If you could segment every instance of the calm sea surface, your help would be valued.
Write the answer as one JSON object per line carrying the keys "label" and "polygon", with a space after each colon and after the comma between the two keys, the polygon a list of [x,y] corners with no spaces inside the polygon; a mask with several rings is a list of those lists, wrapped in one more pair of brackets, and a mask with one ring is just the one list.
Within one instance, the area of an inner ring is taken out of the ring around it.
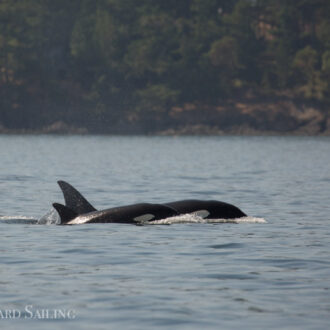
{"label": "calm sea surface", "polygon": [[[330,329],[330,139],[311,137],[179,137],[31,136],[0,136],[0,329],[156,329]],[[140,226],[113,224],[98,224],[67,226],[26,224],[30,218],[38,219],[50,210],[53,202],[64,202],[56,180],[65,180],[75,186],[98,209],[140,202],[165,202],[188,198],[221,200],[238,206],[253,219],[266,219],[266,223],[259,222],[210,224],[196,223]]]}

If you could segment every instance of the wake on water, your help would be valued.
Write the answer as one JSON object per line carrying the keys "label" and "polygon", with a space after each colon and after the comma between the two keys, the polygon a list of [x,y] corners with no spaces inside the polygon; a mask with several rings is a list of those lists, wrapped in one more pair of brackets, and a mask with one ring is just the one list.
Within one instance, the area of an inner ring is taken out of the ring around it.
{"label": "wake on water", "polygon": [[19,224],[44,224],[49,225],[56,224],[60,224],[60,218],[58,214],[55,209],[52,209],[39,219],[36,219],[32,217],[24,216],[0,216],[0,223]]}
{"label": "wake on water", "polygon": [[[203,223],[207,224],[226,223],[233,223],[237,224],[244,223],[249,223],[253,224],[258,223],[267,223],[267,221],[263,218],[249,216],[233,219],[204,219],[196,214],[193,213],[189,214],[185,214],[164,219],[152,221],[136,223],[143,225],[165,225],[191,223]],[[0,223],[21,224],[30,224],[51,225],[55,225],[60,224],[60,218],[56,210],[52,209],[39,219],[36,219],[32,217],[22,216],[0,216]]]}
{"label": "wake on water", "polygon": [[237,223],[235,224],[244,223],[266,223],[266,220],[262,218],[258,218],[250,216],[243,217],[239,218],[229,219],[204,219],[201,217],[193,213],[189,214],[185,214],[164,219],[146,222],[148,223],[145,224],[150,225],[168,225],[172,224],[193,223],[203,223],[207,224],[224,223]]}
{"label": "wake on water", "polygon": [[0,223],[20,224],[36,224],[38,223],[38,219],[32,218],[33,217],[15,216],[0,216]]}

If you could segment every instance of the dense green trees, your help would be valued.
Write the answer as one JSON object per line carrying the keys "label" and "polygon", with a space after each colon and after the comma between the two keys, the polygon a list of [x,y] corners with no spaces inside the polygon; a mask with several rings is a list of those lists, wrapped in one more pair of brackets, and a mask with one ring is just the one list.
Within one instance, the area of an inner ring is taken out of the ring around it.
{"label": "dense green trees", "polygon": [[295,98],[317,101],[330,104],[330,2],[326,0],[166,0],[55,0],[0,0],[0,125],[10,128],[37,128],[61,120],[77,125],[85,126],[92,130],[111,131],[112,124],[125,121],[133,121],[142,116],[164,116],[172,107],[190,103],[211,105],[251,91],[264,95],[285,92]]}

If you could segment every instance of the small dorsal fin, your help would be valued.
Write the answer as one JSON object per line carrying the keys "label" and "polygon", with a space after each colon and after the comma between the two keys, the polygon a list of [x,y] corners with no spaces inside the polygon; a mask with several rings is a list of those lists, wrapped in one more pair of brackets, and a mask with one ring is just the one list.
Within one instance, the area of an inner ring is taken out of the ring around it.
{"label": "small dorsal fin", "polygon": [[62,191],[65,201],[65,205],[70,209],[77,213],[78,215],[95,211],[97,210],[83,197],[81,193],[68,183],[64,181],[58,181],[58,183]]}
{"label": "small dorsal fin", "polygon": [[53,207],[55,208],[59,215],[61,219],[61,225],[68,223],[71,220],[77,217],[78,215],[77,213],[68,207],[58,203],[53,203]]}

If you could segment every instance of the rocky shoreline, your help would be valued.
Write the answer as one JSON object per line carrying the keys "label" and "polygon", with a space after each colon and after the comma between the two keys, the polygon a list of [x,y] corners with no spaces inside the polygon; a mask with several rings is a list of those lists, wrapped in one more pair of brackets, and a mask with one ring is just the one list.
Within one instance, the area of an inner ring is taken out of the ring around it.
{"label": "rocky shoreline", "polygon": [[167,135],[171,135],[175,134],[182,135],[190,134],[215,135],[326,135],[330,135],[330,111],[321,106],[317,106],[310,104],[296,103],[291,100],[282,100],[275,103],[266,102],[229,102],[223,105],[215,107],[198,107],[194,105],[189,105],[184,108],[173,108],[170,114],[177,126],[163,131],[162,134]]}
{"label": "rocky shoreline", "polygon": [[256,102],[251,100],[239,101],[229,101],[219,106],[209,106],[194,104],[186,104],[181,107],[173,107],[169,112],[148,112],[138,117],[127,113],[125,117],[110,125],[105,129],[98,130],[93,127],[81,127],[72,123],[67,123],[63,121],[57,121],[49,125],[36,129],[9,129],[0,125],[0,134],[104,134],[127,135],[160,135],[164,136],[193,135],[280,135],[307,136],[330,136],[330,111],[323,106],[317,106],[310,104],[295,102],[289,99],[282,99],[275,102],[263,101]]}

